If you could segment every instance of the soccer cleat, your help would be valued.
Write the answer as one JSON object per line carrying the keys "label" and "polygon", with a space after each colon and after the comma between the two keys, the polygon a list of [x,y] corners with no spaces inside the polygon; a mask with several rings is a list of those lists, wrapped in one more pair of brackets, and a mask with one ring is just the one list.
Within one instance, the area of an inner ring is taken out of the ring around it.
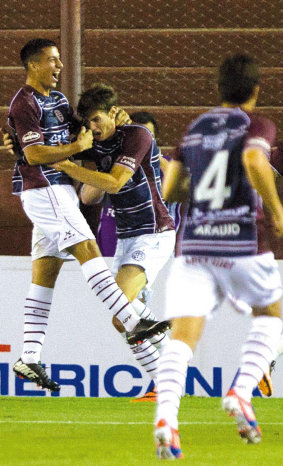
{"label": "soccer cleat", "polygon": [[132,345],[145,340],[146,339],[150,338],[155,335],[164,332],[169,329],[171,325],[171,321],[157,321],[149,319],[145,319],[141,318],[134,329],[131,331],[126,333],[127,342]]}
{"label": "soccer cleat", "polygon": [[55,382],[48,378],[48,376],[40,362],[36,363],[27,364],[23,362],[21,358],[13,365],[13,370],[18,377],[26,379],[36,383],[37,385],[42,387],[43,389],[46,388],[52,391],[59,392],[61,387]]}
{"label": "soccer cleat", "polygon": [[257,423],[255,416],[254,410],[250,402],[248,402],[238,396],[233,388],[229,390],[226,396],[223,400],[223,409],[227,412],[229,416],[235,417],[239,434],[243,440],[247,443],[257,443],[261,441],[261,430]]}
{"label": "soccer cleat", "polygon": [[146,393],[141,397],[139,398],[135,398],[130,401],[132,402],[156,402],[157,400],[157,396],[156,389],[155,387],[152,389],[153,390]]}
{"label": "soccer cleat", "polygon": [[156,447],[156,454],[159,459],[166,459],[170,460],[179,459],[183,458],[183,454],[181,448],[180,442],[179,433],[176,429],[172,428],[168,425],[164,419],[162,419],[156,424],[154,432],[154,436]]}
{"label": "soccer cleat", "polygon": [[271,373],[274,369],[276,362],[275,360],[271,362],[270,366],[269,373],[265,373],[262,378],[258,384],[258,387],[260,391],[263,395],[268,397],[272,396],[273,392],[273,385],[271,377]]}

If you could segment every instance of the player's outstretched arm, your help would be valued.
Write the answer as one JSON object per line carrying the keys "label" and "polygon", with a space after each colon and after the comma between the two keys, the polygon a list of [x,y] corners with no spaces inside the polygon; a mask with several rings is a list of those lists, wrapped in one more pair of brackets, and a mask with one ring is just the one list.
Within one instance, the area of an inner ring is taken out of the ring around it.
{"label": "player's outstretched arm", "polygon": [[243,153],[243,163],[248,178],[252,186],[258,193],[261,197],[266,208],[270,211],[275,231],[278,236],[283,236],[283,208],[277,192],[273,171],[267,158],[263,152],[256,148],[248,148]]}
{"label": "player's outstretched arm", "polygon": [[105,173],[92,170],[82,167],[78,166],[74,163],[69,160],[64,161],[55,163],[50,165],[54,168],[59,171],[63,171],[74,179],[91,186],[98,188],[111,194],[114,194],[120,191],[120,190],[132,176],[133,174],[132,170],[120,165],[116,164],[115,163],[110,172],[111,173]]}

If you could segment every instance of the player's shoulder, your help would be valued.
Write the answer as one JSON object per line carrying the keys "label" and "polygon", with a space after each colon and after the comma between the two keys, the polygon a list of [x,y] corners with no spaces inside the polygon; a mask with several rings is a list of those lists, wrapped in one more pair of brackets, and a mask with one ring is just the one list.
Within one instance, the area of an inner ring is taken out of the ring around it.
{"label": "player's shoulder", "polygon": [[20,115],[21,116],[23,112],[26,113],[30,110],[37,113],[38,109],[34,97],[34,89],[29,86],[25,85],[21,88],[20,88],[11,101],[9,108],[9,115],[12,116]]}
{"label": "player's shoulder", "polygon": [[26,102],[33,101],[33,96],[34,92],[33,88],[27,85],[24,85],[18,90],[12,99],[11,102],[10,106],[15,106],[21,104],[22,102]]}
{"label": "player's shoulder", "polygon": [[249,119],[250,117],[251,126],[257,126],[258,128],[265,129],[275,129],[275,124],[273,121],[266,117],[262,115],[255,112],[251,113],[248,113]]}
{"label": "player's shoulder", "polygon": [[153,139],[152,133],[145,127],[136,123],[132,123],[130,124],[126,124],[121,127],[120,127],[124,132],[126,136],[136,136],[143,137],[149,139]]}

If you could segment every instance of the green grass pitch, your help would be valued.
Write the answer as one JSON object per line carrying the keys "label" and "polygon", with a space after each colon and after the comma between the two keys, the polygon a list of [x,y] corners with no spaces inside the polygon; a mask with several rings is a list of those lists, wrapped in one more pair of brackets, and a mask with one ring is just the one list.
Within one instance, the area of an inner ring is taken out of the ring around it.
{"label": "green grass pitch", "polygon": [[[160,464],[160,460],[156,459],[152,433],[155,403],[130,403],[129,398],[54,398],[0,397],[0,465],[53,465],[136,466],[148,466]],[[182,448],[186,459],[178,461],[182,464],[202,466],[241,466],[266,466],[283,464],[283,399],[253,399],[258,420],[263,432],[263,441],[256,445],[245,445],[237,433],[235,423],[221,410],[221,402],[219,398],[202,398],[185,396],[182,400],[179,420]]]}

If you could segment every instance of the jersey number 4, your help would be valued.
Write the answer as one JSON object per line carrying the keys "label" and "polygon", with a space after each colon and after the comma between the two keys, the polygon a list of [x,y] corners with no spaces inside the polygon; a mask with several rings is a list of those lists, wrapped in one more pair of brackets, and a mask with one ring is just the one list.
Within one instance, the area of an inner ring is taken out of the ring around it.
{"label": "jersey number 4", "polygon": [[194,194],[195,200],[198,202],[202,202],[209,201],[209,209],[222,209],[225,199],[229,198],[231,194],[231,187],[226,185],[227,165],[228,167],[229,154],[228,150],[222,150],[215,153],[211,161],[202,176],[198,184],[195,189]]}

